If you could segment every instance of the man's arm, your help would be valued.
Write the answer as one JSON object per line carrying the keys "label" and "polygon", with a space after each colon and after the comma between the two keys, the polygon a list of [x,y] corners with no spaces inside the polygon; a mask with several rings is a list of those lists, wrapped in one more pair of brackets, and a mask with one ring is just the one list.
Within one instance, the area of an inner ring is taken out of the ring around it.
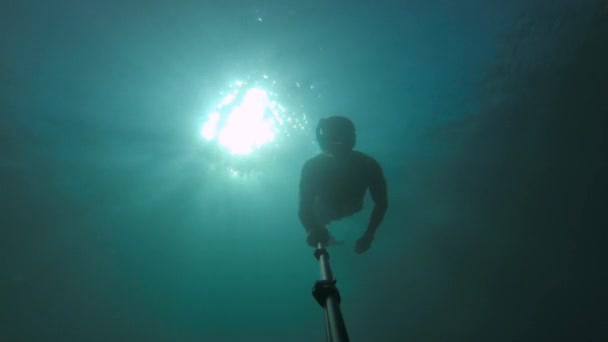
{"label": "man's arm", "polygon": [[309,160],[304,165],[302,169],[299,187],[299,218],[307,233],[308,233],[312,230],[320,228],[316,222],[314,214],[314,202],[316,191],[314,176],[311,160]]}
{"label": "man's arm", "polygon": [[382,222],[388,207],[387,184],[381,167],[377,161],[371,159],[370,168],[370,192],[374,205],[369,222],[366,234],[373,237]]}

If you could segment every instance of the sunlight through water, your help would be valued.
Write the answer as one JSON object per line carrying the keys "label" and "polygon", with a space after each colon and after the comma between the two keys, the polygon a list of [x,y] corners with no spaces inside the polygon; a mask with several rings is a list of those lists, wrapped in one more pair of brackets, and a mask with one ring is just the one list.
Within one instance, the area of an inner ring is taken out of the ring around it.
{"label": "sunlight through water", "polygon": [[[205,117],[199,132],[205,144],[205,153],[209,162],[215,167],[221,167],[234,177],[241,176],[256,170],[262,165],[277,159],[277,155],[293,147],[299,137],[308,136],[308,115],[303,109],[303,104],[296,99],[302,98],[287,86],[280,87],[277,81],[272,79],[267,74],[263,74],[258,77],[250,77],[245,81],[236,81],[229,84],[228,89],[221,91],[212,110]],[[300,89],[299,85],[296,81],[294,89]]]}
{"label": "sunlight through water", "polygon": [[[217,139],[219,143],[231,153],[235,155],[244,155],[252,153],[254,150],[274,140],[276,129],[276,122],[281,120],[276,107],[276,103],[270,100],[266,91],[256,88],[250,88],[242,98],[239,103],[233,105],[223,126],[219,128],[220,117],[220,113],[214,112],[210,115],[209,119],[204,125],[202,131],[203,136],[208,140]],[[236,99],[236,94],[229,94],[218,104],[218,109],[232,104]]]}

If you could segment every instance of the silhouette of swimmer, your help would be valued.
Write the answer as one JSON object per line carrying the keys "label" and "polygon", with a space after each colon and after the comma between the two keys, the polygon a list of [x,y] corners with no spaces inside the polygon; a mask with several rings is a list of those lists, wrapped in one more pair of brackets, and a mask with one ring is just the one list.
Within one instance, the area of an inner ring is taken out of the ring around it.
{"label": "silhouette of swimmer", "polygon": [[367,228],[362,237],[358,239],[355,248],[357,254],[363,253],[370,248],[377,230],[382,222],[388,206],[386,181],[381,167],[377,161],[370,156],[358,151],[354,151],[356,140],[356,132],[354,124],[350,119],[340,116],[334,116],[325,119],[321,119],[316,129],[316,138],[323,152],[318,155],[306,161],[302,168],[299,189],[299,218],[307,233],[307,243],[315,248],[319,242],[326,245],[339,244],[331,235],[326,227],[329,223],[355,214],[363,210],[363,201],[368,189],[373,200],[374,206]]}

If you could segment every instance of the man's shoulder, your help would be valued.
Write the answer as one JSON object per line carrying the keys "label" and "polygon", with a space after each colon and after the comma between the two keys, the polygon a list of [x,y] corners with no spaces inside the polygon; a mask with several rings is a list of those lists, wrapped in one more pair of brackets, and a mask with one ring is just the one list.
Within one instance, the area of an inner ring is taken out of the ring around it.
{"label": "man's shoulder", "polygon": [[378,165],[378,163],[375,158],[372,157],[372,156],[362,152],[358,151],[353,151],[354,157],[359,161],[365,165],[369,165],[371,166]]}
{"label": "man's shoulder", "polygon": [[373,180],[381,179],[384,177],[382,168],[379,162],[375,158],[368,154],[357,151],[353,151],[356,155],[357,163],[358,167],[366,174],[366,176]]}
{"label": "man's shoulder", "polygon": [[[373,168],[379,167],[379,163],[372,156],[360,151],[352,151],[350,162],[354,167],[358,167]],[[323,153],[320,153],[308,159],[303,165],[303,169],[309,169],[309,170],[318,168],[330,162],[331,162],[331,157]]]}
{"label": "man's shoulder", "polygon": [[303,166],[303,169],[308,170],[313,169],[317,167],[323,163],[326,158],[327,157],[323,154],[318,154],[306,160]]}
{"label": "man's shoulder", "polygon": [[320,153],[308,159],[305,163],[306,164],[315,164],[323,162],[324,158],[325,160],[325,155],[321,153]]}

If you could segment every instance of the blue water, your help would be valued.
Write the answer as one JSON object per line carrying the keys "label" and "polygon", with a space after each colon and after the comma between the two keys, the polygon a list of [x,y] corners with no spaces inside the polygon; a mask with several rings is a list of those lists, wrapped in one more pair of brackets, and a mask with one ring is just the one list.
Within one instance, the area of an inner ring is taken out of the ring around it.
{"label": "blue water", "polygon": [[[368,198],[364,212],[330,227],[347,245],[330,249],[331,261],[343,299],[342,306],[351,341],[608,341],[604,247],[606,171],[605,105],[608,11],[603,1],[310,1],[201,1],[11,2],[0,6],[0,341],[324,341],[323,311],[309,293],[320,272],[297,216],[297,190],[301,164],[318,151],[312,136],[317,119],[336,114],[350,116],[357,126],[359,150],[372,155],[382,164],[389,184],[389,211],[369,252],[356,256],[352,246],[365,227],[372,206]],[[287,138],[252,166],[253,172],[235,178],[199,135],[201,125],[230,83],[243,79],[261,80],[265,72],[275,80],[279,101],[297,116],[311,119],[303,134]]]}

